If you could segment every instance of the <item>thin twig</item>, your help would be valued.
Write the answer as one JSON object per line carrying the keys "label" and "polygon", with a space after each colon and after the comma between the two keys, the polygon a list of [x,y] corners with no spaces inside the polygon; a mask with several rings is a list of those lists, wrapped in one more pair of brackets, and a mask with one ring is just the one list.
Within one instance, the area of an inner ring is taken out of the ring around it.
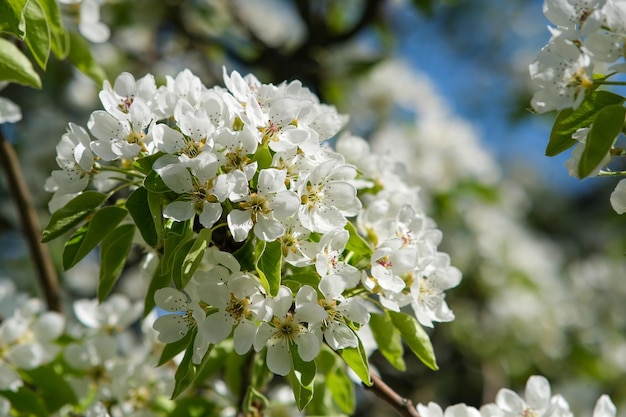
{"label": "thin twig", "polygon": [[12,146],[4,136],[3,132],[0,130],[0,164],[6,175],[10,192],[16,204],[20,219],[23,233],[28,243],[30,252],[36,268],[39,285],[49,309],[55,311],[61,311],[57,274],[45,245],[40,241],[41,233],[36,213],[33,207],[29,192],[22,174],[18,158]]}
{"label": "thin twig", "polygon": [[373,374],[369,374],[373,385],[369,386],[364,385],[364,388],[372,392],[378,397],[388,403],[400,416],[407,417],[420,417],[420,414],[418,413],[416,408],[410,400],[401,396],[390,387],[379,377]]}

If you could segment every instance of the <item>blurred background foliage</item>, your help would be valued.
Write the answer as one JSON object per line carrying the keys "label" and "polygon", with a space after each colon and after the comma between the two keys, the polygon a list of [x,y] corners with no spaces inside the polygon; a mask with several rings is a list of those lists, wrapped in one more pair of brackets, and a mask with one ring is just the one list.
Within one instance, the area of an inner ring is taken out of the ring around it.
{"label": "blurred background foliage", "polygon": [[[109,42],[90,44],[92,55],[112,81],[123,70],[138,78],[150,71],[161,81],[187,67],[209,86],[221,83],[222,68],[254,73],[263,83],[297,79],[352,118],[348,129],[369,139],[373,147],[396,156],[408,165],[408,175],[420,185],[423,203],[444,233],[443,248],[465,275],[461,286],[448,292],[448,303],[456,314],[455,322],[440,324],[431,332],[440,368],[436,373],[407,355],[407,372],[396,372],[376,353],[372,361],[387,382],[415,403],[433,401],[446,405],[461,402],[476,406],[492,401],[501,386],[520,390],[530,374],[543,374],[551,380],[554,392],[563,392],[576,412],[588,412],[598,394],[607,392],[623,410],[626,405],[626,309],[625,222],[609,209],[608,196],[615,183],[608,179],[586,180],[583,186],[568,176],[561,162],[542,157],[551,122],[527,112],[530,91],[526,65],[548,38],[539,0],[388,0],[113,0],[102,3],[100,19],[112,29]],[[66,62],[51,58],[40,91],[11,84],[1,93],[21,106],[25,117],[16,125],[5,125],[5,133],[17,149],[43,224],[48,218],[43,182],[54,167],[54,149],[69,121],[85,125],[90,112],[97,108],[99,85]],[[13,278],[22,288],[36,291],[31,264],[4,178],[0,178],[0,276]],[[97,278],[88,266],[60,275],[66,297],[89,294]],[[388,407],[361,391],[359,416],[390,414]],[[59,260],[61,248],[52,246],[53,255]]]}

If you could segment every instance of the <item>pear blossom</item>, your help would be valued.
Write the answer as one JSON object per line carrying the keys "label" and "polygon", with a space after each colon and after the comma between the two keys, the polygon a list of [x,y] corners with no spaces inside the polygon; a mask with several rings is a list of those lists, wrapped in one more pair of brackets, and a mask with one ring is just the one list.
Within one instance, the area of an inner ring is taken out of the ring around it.
{"label": "pear blossom", "polygon": [[280,220],[285,219],[295,213],[299,206],[298,196],[292,191],[286,189],[285,182],[286,175],[285,171],[269,168],[260,171],[258,179],[257,190],[245,195],[240,199],[235,199],[238,208],[231,211],[227,217],[228,225],[235,241],[239,242],[246,239],[251,228],[258,238],[265,241],[273,241],[284,234],[285,229]]}
{"label": "pear blossom", "polygon": [[269,370],[276,374],[283,376],[287,375],[292,369],[291,346],[295,344],[301,359],[306,362],[313,360],[319,353],[321,346],[321,337],[308,330],[310,326],[314,326],[327,318],[328,314],[317,302],[317,295],[313,288],[305,285],[301,287],[296,295],[294,312],[291,310],[295,300],[289,287],[281,286],[277,295],[272,299],[270,304],[273,312],[273,318],[271,322],[262,322],[259,327],[253,345],[256,352],[261,351],[267,344],[267,351],[266,362]]}
{"label": "pear blossom", "polygon": [[187,294],[173,288],[161,288],[155,292],[155,302],[158,307],[174,314],[165,314],[159,317],[152,326],[159,332],[158,339],[165,343],[171,343],[179,340],[185,336],[191,329],[197,328],[198,323],[205,319],[205,313],[196,302],[191,302],[187,300]]}
{"label": "pear blossom", "polygon": [[128,118],[129,112],[136,98],[138,98],[152,109],[155,105],[155,97],[157,89],[155,80],[153,74],[147,74],[138,80],[131,74],[127,72],[123,72],[117,76],[112,87],[108,80],[104,81],[102,90],[99,93],[99,98],[105,110],[118,120],[124,120]]}
{"label": "pear blossom", "polygon": [[531,79],[540,87],[532,97],[531,103],[534,110],[539,113],[568,108],[576,108],[583,100],[585,91],[593,85],[592,66],[591,58],[588,52],[574,43],[560,38],[553,40],[540,51],[529,67]]}
{"label": "pear blossom", "polygon": [[603,8],[607,2],[606,0],[545,0],[543,6],[543,12],[546,17],[559,28],[563,30],[565,35],[570,39],[588,34],[600,28],[605,17]]}
{"label": "pear blossom", "polygon": [[96,111],[91,114],[88,124],[89,131],[97,138],[91,144],[91,149],[94,153],[105,161],[112,161],[120,158],[131,159],[137,156],[142,152],[147,153],[152,151],[151,138],[148,134],[155,117],[146,103],[137,96],[129,110],[128,115],[122,121],[105,111]]}
{"label": "pear blossom", "polygon": [[337,228],[343,228],[347,222],[346,217],[351,217],[357,215],[361,207],[361,203],[356,194],[356,188],[349,182],[357,175],[353,167],[340,163],[335,160],[329,160],[321,163],[311,171],[302,175],[294,186],[302,203],[297,211],[299,219],[304,227],[314,232],[325,233]]}
{"label": "pear blossom", "polygon": [[82,35],[91,42],[98,43],[106,42],[110,36],[110,28],[100,20],[100,7],[102,3],[102,0],[82,0],[80,4],[80,11],[78,28]]}

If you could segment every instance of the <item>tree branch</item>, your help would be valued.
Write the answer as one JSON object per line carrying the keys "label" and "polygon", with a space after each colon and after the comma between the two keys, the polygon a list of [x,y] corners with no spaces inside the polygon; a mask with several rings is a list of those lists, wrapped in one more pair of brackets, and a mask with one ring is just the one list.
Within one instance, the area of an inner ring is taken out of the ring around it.
{"label": "tree branch", "polygon": [[17,156],[12,146],[4,136],[0,129],[0,163],[6,175],[10,192],[16,204],[20,219],[23,233],[28,243],[30,252],[37,271],[38,282],[49,309],[55,311],[61,311],[59,296],[57,275],[46,247],[40,240],[41,232],[36,213],[33,207],[29,191],[24,180]]}
{"label": "tree branch", "polygon": [[371,373],[369,374],[372,381],[372,386],[368,386],[364,385],[365,389],[374,393],[378,397],[388,403],[400,416],[407,417],[420,417],[420,416],[410,399],[405,398],[401,396],[390,387],[379,377]]}

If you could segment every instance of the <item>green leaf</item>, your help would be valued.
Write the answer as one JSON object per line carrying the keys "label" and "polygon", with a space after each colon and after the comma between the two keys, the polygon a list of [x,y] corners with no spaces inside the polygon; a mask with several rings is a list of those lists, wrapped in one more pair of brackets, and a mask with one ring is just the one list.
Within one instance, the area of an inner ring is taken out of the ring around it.
{"label": "green leaf", "polygon": [[152,167],[155,161],[166,153],[159,151],[157,153],[143,157],[139,158],[133,162],[133,167],[145,175],[149,174],[152,170]]}
{"label": "green leaf", "polygon": [[101,250],[101,259],[99,283],[97,293],[100,303],[105,299],[112,289],[115,283],[121,274],[126,263],[126,260],[131,247],[135,231],[135,226],[129,223],[120,225],[114,230],[102,241]]}
{"label": "green leaf", "polygon": [[349,231],[349,238],[346,244],[346,250],[353,252],[352,260],[353,264],[357,263],[362,259],[366,259],[369,261],[373,252],[373,251],[369,244],[358,233],[354,225],[349,221],[344,228]]}
{"label": "green leaf", "polygon": [[593,90],[585,99],[579,107],[575,109],[565,109],[559,112],[556,119],[551,132],[549,142],[545,152],[547,156],[555,156],[561,153],[577,143],[576,139],[572,139],[572,134],[581,128],[589,127],[593,122],[599,110],[607,106],[622,103],[625,99],[621,96],[607,91],[599,90]]}
{"label": "green leaf", "polygon": [[430,339],[428,335],[414,317],[400,312],[388,311],[389,316],[395,328],[399,330],[403,339],[414,354],[427,366],[434,371],[438,369],[434,352]]}
{"label": "green leaf", "polygon": [[245,242],[243,246],[236,250],[233,254],[239,263],[241,267],[241,271],[247,272],[254,271],[255,267],[256,259],[254,254],[255,252],[255,246],[253,238],[248,238]]}
{"label": "green leaf", "polygon": [[46,15],[48,24],[50,29],[51,43],[51,48],[56,57],[61,60],[66,58],[69,52],[69,36],[64,27],[60,11],[56,0],[39,0],[39,2]]}
{"label": "green leaf", "polygon": [[63,267],[66,271],[71,268],[88,254],[125,218],[128,213],[126,209],[115,206],[109,206],[101,209],[96,212],[90,222],[71,236],[65,246],[63,254]]}
{"label": "green leaf", "polygon": [[152,247],[156,247],[159,241],[159,235],[157,231],[148,199],[148,190],[142,187],[140,187],[131,193],[126,202],[126,207],[145,242]]}
{"label": "green leaf", "polygon": [[[175,374],[175,384],[171,399],[175,399],[183,393],[186,389],[190,387],[200,373],[202,373],[203,369],[209,361],[209,359],[213,345],[210,345],[202,361],[199,365],[194,365],[192,359],[195,348],[194,347],[194,343],[190,343],[185,352],[185,354]],[[195,334],[196,330],[193,330],[194,334],[192,338],[195,338]]]}
{"label": "green leaf", "polygon": [[29,0],[25,12],[26,26],[27,30],[26,37],[26,42],[35,60],[42,69],[46,68],[51,48],[51,39],[50,28],[48,24],[48,20],[45,12],[38,0]]}
{"label": "green leaf", "polygon": [[23,386],[19,388],[16,392],[8,390],[0,391],[0,395],[11,401],[11,407],[15,409],[18,416],[37,417],[49,417],[50,413],[47,411],[42,399],[39,395],[28,388]]}
{"label": "green leaf", "polygon": [[414,6],[427,16],[432,16],[434,11],[434,1],[432,0],[413,0],[413,2]]}
{"label": "green leaf", "polygon": [[[312,414],[327,415],[339,408],[340,411],[348,415],[353,415],[355,410],[356,405],[354,389],[354,384],[348,375],[344,361],[333,351],[324,346],[315,360],[317,367],[318,377],[316,383],[316,387],[321,386],[324,388],[315,390],[313,399],[307,410]],[[324,377],[321,382],[319,376],[321,373]],[[330,399],[327,397],[330,392]]]}
{"label": "green leaf", "polygon": [[246,355],[239,355],[231,346],[231,350],[225,358],[224,373],[224,380],[230,392],[235,393],[240,393],[247,387],[241,387],[244,382],[244,376],[249,379],[250,375],[246,375],[250,371],[246,365],[249,353]]}
{"label": "green leaf", "polygon": [[16,36],[20,39],[24,39],[26,27],[25,17],[24,19],[25,10],[28,0],[2,0],[0,3],[0,32],[5,32],[10,33]]}
{"label": "green leaf", "polygon": [[107,75],[101,65],[93,58],[87,42],[81,35],[71,32],[69,36],[70,40],[70,45],[69,58],[73,65],[86,75],[92,79],[98,86],[102,85],[103,81],[107,79]]}
{"label": "green leaf", "polygon": [[276,296],[279,290],[281,281],[282,261],[282,246],[280,241],[269,242],[259,241],[256,246],[256,253],[257,259],[255,264],[255,268],[265,288],[271,296]]}
{"label": "green leaf", "polygon": [[176,408],[170,413],[166,415],[169,417],[203,417],[220,415],[220,410],[214,402],[198,396],[181,398],[175,402]]}
{"label": "green leaf", "polygon": [[161,193],[172,192],[162,179],[155,171],[151,170],[147,175],[144,181],[144,187],[150,191],[154,193]]}
{"label": "green leaf", "polygon": [[407,368],[403,358],[404,350],[402,344],[402,339],[399,331],[394,326],[389,317],[385,314],[371,314],[369,324],[378,347],[378,349],[389,362],[393,366],[400,371],[404,372]]}
{"label": "green leaf", "polygon": [[365,385],[369,386],[373,385],[369,373],[369,364],[366,353],[359,338],[359,345],[355,348],[346,348],[338,351],[338,352],[348,366],[352,369]]}
{"label": "green leaf", "polygon": [[624,121],[626,113],[626,109],[620,105],[611,105],[604,108],[598,112],[589,132],[587,136],[585,147],[580,159],[578,170],[578,174],[580,178],[584,178],[592,173],[609,153],[624,125]]}
{"label": "green leaf", "polygon": [[58,237],[81,223],[98,207],[107,199],[106,195],[95,191],[86,191],[70,201],[63,207],[53,213],[48,224],[42,234],[42,242],[46,243]]}
{"label": "green leaf", "polygon": [[168,362],[181,352],[186,349],[191,342],[192,336],[192,332],[188,332],[185,336],[179,340],[165,345],[158,361],[157,366],[160,366]]}
{"label": "green leaf", "polygon": [[13,82],[35,88],[42,88],[41,80],[28,58],[12,43],[6,39],[0,38],[0,81],[4,81]]}
{"label": "green leaf", "polygon": [[62,375],[56,372],[53,364],[48,364],[37,368],[23,371],[28,377],[32,383],[37,389],[37,395],[42,400],[45,405],[47,410],[52,413],[58,410],[62,407],[68,404],[76,404],[78,400],[73,390]]}
{"label": "green leaf", "polygon": [[177,289],[181,290],[184,288],[183,283],[182,275],[183,271],[183,263],[186,257],[195,243],[195,239],[191,238],[184,240],[179,244],[175,250],[174,254],[171,258],[171,267],[170,271],[172,280]]}
{"label": "green leaf", "polygon": [[299,356],[296,343],[290,346],[291,359],[292,361],[292,370],[286,377],[292,387],[296,404],[299,410],[302,411],[312,399],[314,391],[314,382],[316,371],[316,365],[314,361],[305,362]]}
{"label": "green leaf", "polygon": [[204,228],[199,232],[198,236],[183,260],[181,267],[181,283],[183,289],[185,287],[199,266],[207,249],[210,244],[212,236],[212,229]]}

